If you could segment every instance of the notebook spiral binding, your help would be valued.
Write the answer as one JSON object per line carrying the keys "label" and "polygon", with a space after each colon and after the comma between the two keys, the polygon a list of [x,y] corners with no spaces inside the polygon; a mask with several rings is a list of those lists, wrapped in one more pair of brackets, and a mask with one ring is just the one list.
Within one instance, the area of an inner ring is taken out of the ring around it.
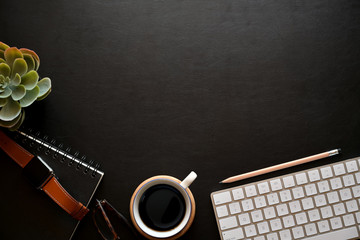
{"label": "notebook spiral binding", "polygon": [[87,157],[84,155],[79,159],[80,154],[79,150],[72,154],[71,147],[67,147],[65,148],[63,143],[58,143],[54,138],[50,139],[48,135],[41,135],[40,131],[36,131],[30,128],[23,129],[24,127],[15,132],[14,136],[15,140],[19,140],[23,144],[28,144],[32,148],[39,152],[43,152],[46,156],[52,154],[52,158],[61,162],[62,163],[66,164],[70,167],[74,166],[76,170],[80,170],[83,166],[83,174],[90,174],[91,177],[96,177],[96,174],[102,174],[99,170],[100,164],[92,160],[86,161]]}

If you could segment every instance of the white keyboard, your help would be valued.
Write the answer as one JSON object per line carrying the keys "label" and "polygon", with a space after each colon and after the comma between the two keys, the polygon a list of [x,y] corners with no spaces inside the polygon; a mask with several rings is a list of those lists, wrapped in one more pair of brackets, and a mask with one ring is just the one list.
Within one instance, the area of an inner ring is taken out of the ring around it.
{"label": "white keyboard", "polygon": [[359,239],[360,219],[360,158],[355,158],[315,168],[240,186],[211,193],[211,198],[221,239],[226,240],[248,239],[255,240],[291,240],[295,239],[318,240],[334,240]]}

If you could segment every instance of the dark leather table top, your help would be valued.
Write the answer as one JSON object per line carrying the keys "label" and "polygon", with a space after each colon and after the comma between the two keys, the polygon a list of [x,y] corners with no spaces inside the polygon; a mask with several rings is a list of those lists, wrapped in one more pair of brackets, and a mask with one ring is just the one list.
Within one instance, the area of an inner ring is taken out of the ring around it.
{"label": "dark leather table top", "polygon": [[[12,46],[31,48],[39,54],[41,61],[39,73],[52,79],[53,91],[47,99],[26,109],[26,124],[38,129],[72,146],[101,163],[106,176],[94,198],[105,198],[127,216],[130,197],[136,186],[149,177],[160,174],[183,178],[193,169],[199,176],[191,188],[197,202],[197,211],[194,223],[183,239],[219,239],[217,228],[209,196],[212,191],[224,188],[218,182],[227,177],[340,147],[344,150],[341,156],[290,169],[283,172],[300,170],[307,167],[360,155],[360,3],[356,0],[325,0],[321,1],[287,0],[275,1],[261,0],[199,1],[161,0],[109,1],[89,0],[27,1],[3,1],[0,10],[0,40]],[[100,239],[89,216],[82,222],[74,239]],[[1,197],[0,204],[6,204],[6,200]],[[274,176],[280,173],[273,173],[264,177]]]}

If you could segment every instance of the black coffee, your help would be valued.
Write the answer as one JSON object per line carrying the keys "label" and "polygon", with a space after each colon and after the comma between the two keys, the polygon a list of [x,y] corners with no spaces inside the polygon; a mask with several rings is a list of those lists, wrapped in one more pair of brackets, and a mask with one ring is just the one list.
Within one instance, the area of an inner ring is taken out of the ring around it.
{"label": "black coffee", "polygon": [[151,187],[145,191],[140,199],[139,206],[139,213],[142,220],[148,227],[155,230],[164,231],[172,229],[178,225],[182,220],[185,214],[185,201],[181,193],[175,188],[169,185],[164,184],[160,184]]}

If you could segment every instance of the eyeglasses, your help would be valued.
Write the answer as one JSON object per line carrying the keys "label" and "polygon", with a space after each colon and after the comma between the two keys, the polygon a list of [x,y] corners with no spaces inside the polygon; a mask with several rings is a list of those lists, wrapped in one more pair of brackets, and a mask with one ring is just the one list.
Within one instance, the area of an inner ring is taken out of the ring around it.
{"label": "eyeglasses", "polygon": [[96,200],[97,204],[93,211],[93,220],[96,227],[103,239],[108,240],[115,240],[120,239],[120,231],[122,236],[126,239],[125,236],[130,236],[131,234],[131,239],[140,239],[135,229],[123,215],[119,212],[108,202],[104,199],[105,200]]}

